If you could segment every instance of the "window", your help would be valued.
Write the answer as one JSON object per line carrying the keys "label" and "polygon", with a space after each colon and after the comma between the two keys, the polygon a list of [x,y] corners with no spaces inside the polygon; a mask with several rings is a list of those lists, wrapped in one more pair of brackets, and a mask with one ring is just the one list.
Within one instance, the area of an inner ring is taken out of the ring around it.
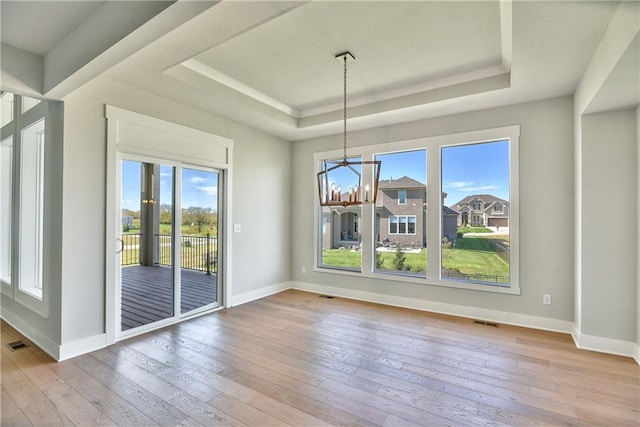
{"label": "window", "polygon": [[0,237],[0,276],[0,281],[6,285],[11,285],[11,262],[12,258],[11,253],[12,243],[12,194],[13,172],[13,138],[9,137],[0,142]]}
{"label": "window", "polygon": [[0,95],[0,127],[4,127],[6,125],[10,123],[14,120],[14,94],[7,92],[2,92]]}
{"label": "window", "polygon": [[[491,218],[486,219],[480,214],[472,214],[472,225],[479,228],[472,233],[465,233],[465,228],[460,229],[460,238],[456,229],[457,215],[443,203],[441,275],[444,280],[483,282],[499,285],[504,285],[510,283],[510,242],[508,228],[494,230],[485,227],[505,225],[509,218],[503,215],[494,225]],[[481,204],[494,202],[493,211],[501,211],[502,203],[509,204],[510,192],[510,172],[509,141],[492,141],[492,142],[456,145],[442,148],[442,183],[455,205],[463,201],[470,191],[483,191],[482,200],[473,201],[474,209],[482,208]],[[457,187],[451,183],[465,183]]]}
{"label": "window", "polygon": [[407,195],[407,191],[405,190],[398,190],[397,194],[398,200],[398,204],[401,205],[405,205],[406,203]]}
{"label": "window", "polygon": [[[358,206],[350,206],[346,207],[338,206],[324,206],[321,211],[320,244],[322,249],[318,258],[318,265],[323,267],[350,270],[360,271],[362,259],[361,246],[361,232],[362,208]],[[341,193],[341,197],[348,199],[350,190],[358,184],[356,175],[348,173],[344,168],[339,168],[328,176],[329,191],[332,188]],[[359,157],[352,157],[347,160],[356,162],[362,159]],[[358,173],[363,173],[359,164],[356,168]],[[332,161],[337,159],[329,159],[326,161]]]}
{"label": "window", "polygon": [[22,96],[22,115],[36,106],[42,101],[40,100],[24,96]]}
{"label": "window", "polygon": [[416,216],[390,216],[389,225],[389,234],[416,234]]}
{"label": "window", "polygon": [[44,169],[44,118],[22,130],[20,149],[20,175],[19,198],[19,227],[18,232],[19,246],[19,289],[37,298],[42,299],[42,264],[43,248],[42,242],[43,232],[43,199],[44,193],[43,189]]}
{"label": "window", "polygon": [[[46,188],[54,188],[54,195],[48,199],[49,206],[58,205],[60,186],[55,183],[60,176],[62,158],[59,151],[48,153],[49,138],[54,138],[54,146],[62,140],[62,123],[61,103],[46,102],[4,92],[0,95],[3,115],[0,146],[0,277],[4,293],[29,309],[45,317],[49,314],[47,281],[56,280],[47,275],[45,257],[57,258],[61,254],[44,251],[45,228],[55,237],[60,232],[59,215],[46,215],[48,210],[45,197]],[[53,123],[54,131],[48,128]]]}
{"label": "window", "polygon": [[[386,275],[387,280],[514,294],[520,293],[518,278],[518,150],[519,126],[509,126],[501,128],[490,129],[358,147],[351,155],[360,155],[363,160],[381,160],[381,178],[376,206],[366,205],[358,211],[358,247],[328,248],[327,239],[343,238],[342,221],[337,213],[318,208],[316,217],[318,270],[336,266],[347,268],[344,264],[349,257],[357,257],[352,273],[379,279]],[[314,154],[316,165],[336,155],[337,151]],[[341,270],[333,269],[334,274],[344,274]],[[330,253],[337,258],[327,258]]]}

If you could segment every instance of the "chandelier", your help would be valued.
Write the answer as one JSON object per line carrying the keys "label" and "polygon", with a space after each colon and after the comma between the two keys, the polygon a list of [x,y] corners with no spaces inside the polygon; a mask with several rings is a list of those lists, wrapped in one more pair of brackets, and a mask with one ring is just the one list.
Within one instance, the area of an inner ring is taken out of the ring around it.
{"label": "chandelier", "polygon": [[[356,59],[350,52],[346,51],[335,55],[336,59],[341,59],[344,65],[343,94],[343,160],[323,160],[322,169],[317,175],[320,206],[349,206],[358,205],[375,204],[377,198],[381,161],[355,161],[347,159],[347,61]],[[363,187],[362,178],[363,168],[371,168],[371,175],[373,179],[372,186],[367,182]]]}

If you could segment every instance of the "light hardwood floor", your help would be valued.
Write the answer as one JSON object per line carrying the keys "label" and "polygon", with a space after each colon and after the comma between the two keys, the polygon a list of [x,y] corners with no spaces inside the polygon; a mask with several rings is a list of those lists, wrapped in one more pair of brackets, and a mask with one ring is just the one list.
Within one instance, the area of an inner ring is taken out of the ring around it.
{"label": "light hardwood floor", "polygon": [[578,350],[568,335],[505,326],[495,327],[475,324],[470,320],[335,298],[329,299],[299,291],[287,291],[270,297],[195,319],[168,328],[136,337],[87,355],[57,363],[35,346],[11,352],[6,343],[24,338],[3,322],[1,360],[2,406],[1,425],[182,425],[314,426],[325,425],[438,426],[443,425],[639,425],[640,367],[631,359]]}

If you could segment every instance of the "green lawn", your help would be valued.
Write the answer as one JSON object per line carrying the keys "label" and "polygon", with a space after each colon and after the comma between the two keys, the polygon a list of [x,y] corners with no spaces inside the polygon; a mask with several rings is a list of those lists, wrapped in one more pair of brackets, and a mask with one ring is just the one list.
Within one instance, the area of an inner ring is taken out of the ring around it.
{"label": "green lawn", "polygon": [[458,227],[457,232],[464,234],[469,233],[492,233],[492,230],[489,229],[485,227]]}
{"label": "green lawn", "polygon": [[[181,236],[199,236],[206,237],[209,232],[211,237],[215,237],[217,232],[216,226],[214,223],[214,227],[210,227],[207,225],[203,225],[199,227],[196,225],[193,226],[189,225],[181,225]],[[172,228],[170,224],[159,224],[159,230],[160,234],[164,234],[168,235],[172,233]],[[140,230],[139,226],[134,220],[134,225],[128,230],[123,232],[123,234],[139,234]]]}
{"label": "green lawn", "polygon": [[[455,271],[471,277],[475,275],[498,276],[509,276],[509,263],[497,255],[495,246],[489,238],[473,236],[457,240],[455,248],[442,250],[443,267],[448,270]],[[330,266],[357,269],[361,268],[361,253],[345,249],[323,249],[323,264]],[[422,249],[420,253],[405,253],[406,258],[404,270],[414,272],[425,272],[427,263],[426,259],[427,255],[426,249]],[[377,252],[382,258],[383,262],[381,270],[395,271],[394,264],[395,252]]]}

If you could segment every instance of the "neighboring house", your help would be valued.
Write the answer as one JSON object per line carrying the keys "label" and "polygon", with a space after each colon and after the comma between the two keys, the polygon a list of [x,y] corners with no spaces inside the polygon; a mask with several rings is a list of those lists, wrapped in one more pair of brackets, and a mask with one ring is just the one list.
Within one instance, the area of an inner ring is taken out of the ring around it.
{"label": "neighboring house", "polygon": [[500,227],[509,227],[509,214],[510,206],[508,201],[502,199],[492,195],[482,194],[484,195],[473,195],[466,197],[451,207],[451,208],[459,213],[458,220],[458,225],[462,226],[469,225],[473,226]]}
{"label": "neighboring house", "polygon": [[[380,180],[376,205],[376,240],[382,244],[422,247],[426,246],[427,239],[426,214],[426,185],[414,179],[405,176],[398,179]],[[330,248],[356,246],[360,244],[360,209],[352,207],[338,207],[330,208],[324,207],[323,212],[322,235],[324,248]],[[443,235],[447,237],[449,241],[455,241],[456,237],[458,213],[443,205]]]}
{"label": "neighboring house", "polygon": [[360,222],[361,218],[359,214],[360,210],[358,207],[344,207],[339,206],[335,207],[322,207],[322,232],[323,248],[334,248],[359,246],[361,242],[360,235]]}
{"label": "neighboring house", "polygon": [[398,179],[380,180],[376,205],[376,237],[379,242],[394,244],[398,243],[405,246],[422,247],[426,245],[426,185],[409,177],[404,176]]}

